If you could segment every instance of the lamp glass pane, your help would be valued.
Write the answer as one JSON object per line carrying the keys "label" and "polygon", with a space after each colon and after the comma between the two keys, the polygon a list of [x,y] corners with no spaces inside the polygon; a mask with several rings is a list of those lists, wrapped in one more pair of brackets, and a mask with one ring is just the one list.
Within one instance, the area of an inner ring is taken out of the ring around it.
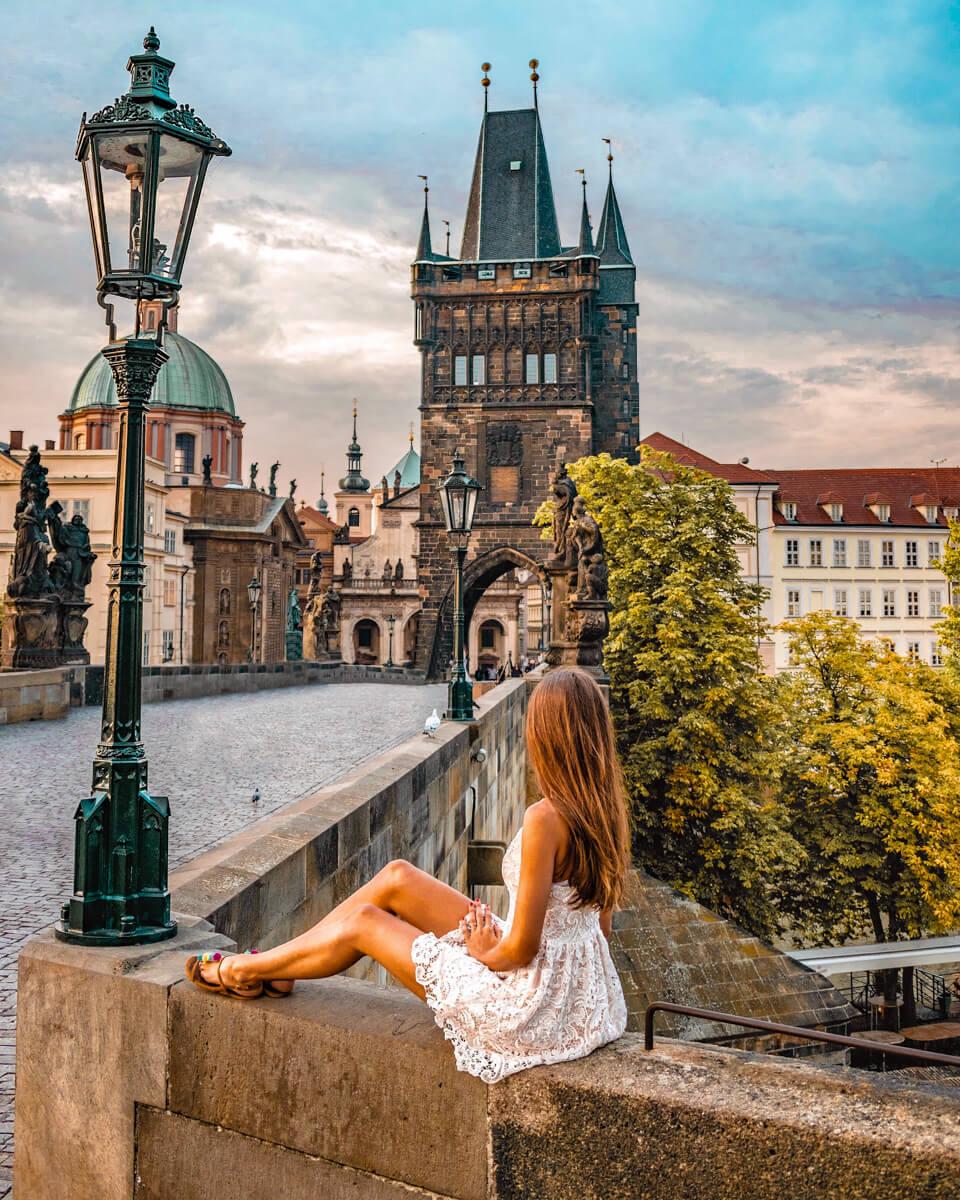
{"label": "lamp glass pane", "polygon": [[104,243],[96,177],[97,169],[93,141],[88,141],[82,163],[84,182],[91,223],[91,227],[98,278],[102,278],[107,270],[106,247]]}
{"label": "lamp glass pane", "polygon": [[193,206],[193,192],[200,177],[204,151],[200,147],[164,133],[160,138],[160,149],[153,252],[150,272],[173,279],[179,277],[180,253],[185,237],[188,218]]}
{"label": "lamp glass pane", "polygon": [[460,485],[449,490],[451,513],[451,530],[457,532],[464,530],[466,495],[465,491]]}
{"label": "lamp glass pane", "polygon": [[101,184],[109,250],[110,271],[140,271],[140,240],[143,205],[148,159],[148,134],[119,131],[114,133],[96,135],[95,144]]}
{"label": "lamp glass pane", "polygon": [[465,492],[465,502],[464,523],[463,527],[466,532],[471,532],[478,496],[478,489],[474,487],[468,487]]}

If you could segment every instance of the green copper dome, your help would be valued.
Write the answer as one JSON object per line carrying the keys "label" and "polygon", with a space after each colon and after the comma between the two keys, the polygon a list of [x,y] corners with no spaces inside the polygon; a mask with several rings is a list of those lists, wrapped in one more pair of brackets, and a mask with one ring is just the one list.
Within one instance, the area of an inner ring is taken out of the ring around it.
{"label": "green copper dome", "polygon": [[414,450],[411,442],[410,449],[386,475],[389,486],[393,487],[396,473],[399,471],[401,477],[400,485],[403,490],[418,486],[421,481],[421,462],[419,454]]}
{"label": "green copper dome", "polygon": [[[234,418],[236,414],[231,389],[221,368],[207,353],[190,340],[175,332],[167,332],[163,346],[170,359],[160,368],[151,403],[156,406],[223,412]],[[69,405],[70,411],[116,405],[117,399],[113,375],[106,360],[99,352],[85,368],[74,389]]]}

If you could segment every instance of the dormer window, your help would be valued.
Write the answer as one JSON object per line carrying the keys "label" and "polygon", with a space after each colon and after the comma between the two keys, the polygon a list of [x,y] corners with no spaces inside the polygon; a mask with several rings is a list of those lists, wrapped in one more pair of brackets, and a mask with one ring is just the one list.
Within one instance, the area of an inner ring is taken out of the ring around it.
{"label": "dormer window", "polygon": [[779,509],[783,517],[789,521],[796,521],[797,517],[798,507],[797,502],[793,501],[781,501],[779,505]]}
{"label": "dormer window", "polygon": [[829,511],[832,522],[840,522],[843,518],[843,503],[833,502],[829,506]]}
{"label": "dormer window", "polygon": [[960,515],[960,508],[953,506],[944,506],[944,517],[949,522],[956,521]]}
{"label": "dormer window", "polygon": [[477,276],[478,280],[496,280],[496,269],[494,265],[485,264],[479,266],[477,270]]}
{"label": "dormer window", "polygon": [[521,170],[522,166],[522,160],[510,160],[510,171],[517,171]]}
{"label": "dormer window", "polygon": [[938,508],[934,505],[926,505],[924,509],[925,518],[929,524],[937,523],[938,519]]}
{"label": "dormer window", "polygon": [[888,503],[880,503],[873,506],[873,510],[878,520],[886,523],[890,521],[891,507]]}
{"label": "dormer window", "polygon": [[527,263],[514,263],[513,276],[516,279],[527,279],[531,278],[531,265],[528,261]]}

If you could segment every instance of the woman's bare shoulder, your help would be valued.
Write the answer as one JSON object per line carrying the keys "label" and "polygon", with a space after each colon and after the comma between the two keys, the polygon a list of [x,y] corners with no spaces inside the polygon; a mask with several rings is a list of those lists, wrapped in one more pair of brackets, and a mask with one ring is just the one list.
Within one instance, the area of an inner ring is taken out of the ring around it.
{"label": "woman's bare shoulder", "polygon": [[539,840],[548,840],[556,844],[563,844],[568,836],[565,822],[553,804],[546,797],[530,805],[525,811],[523,823],[524,834],[529,833]]}

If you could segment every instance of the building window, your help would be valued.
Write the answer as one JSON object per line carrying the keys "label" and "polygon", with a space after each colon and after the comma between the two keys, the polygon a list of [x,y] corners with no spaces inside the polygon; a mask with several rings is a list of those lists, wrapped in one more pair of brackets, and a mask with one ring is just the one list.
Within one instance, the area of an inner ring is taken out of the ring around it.
{"label": "building window", "polygon": [[172,662],[174,655],[174,635],[172,630],[162,630],[162,662]]}
{"label": "building window", "polygon": [[155,530],[155,509],[153,504],[147,503],[145,509],[145,532],[149,534],[153,534]]}
{"label": "building window", "polygon": [[85,499],[75,499],[70,502],[71,517],[79,515],[85,524],[89,526],[90,505],[90,501]]}
{"label": "building window", "polygon": [[894,542],[891,540],[883,540],[881,546],[881,567],[895,567]]}
{"label": "building window", "polygon": [[454,358],[454,386],[466,386],[467,382],[467,355],[456,355]]}
{"label": "building window", "polygon": [[841,617],[848,617],[848,602],[846,589],[836,589],[834,593],[834,615]]}
{"label": "building window", "polygon": [[908,590],[906,594],[907,617],[918,617],[920,614],[920,605],[919,596],[920,594],[918,590]]}
{"label": "building window", "polygon": [[353,506],[348,513],[348,527],[353,528],[359,527],[360,521],[360,516],[359,509]]}
{"label": "building window", "polygon": [[938,667],[943,665],[942,651],[939,643],[934,642],[931,648],[931,665]]}
{"label": "building window", "polygon": [[525,382],[528,384],[535,384],[539,383],[539,355],[528,353],[525,357]]}
{"label": "building window", "polygon": [[857,548],[857,566],[861,568],[869,568],[871,564],[871,543],[869,539],[858,539]]}
{"label": "building window", "polygon": [[[519,279],[527,279],[531,278],[531,267],[530,263],[515,263],[513,270],[513,277]],[[515,168],[511,163],[511,169],[519,169],[519,165]]]}
{"label": "building window", "polygon": [[869,589],[859,589],[859,617],[866,618],[872,617],[872,591]]}
{"label": "building window", "polygon": [[475,386],[481,386],[486,384],[486,360],[484,355],[473,355],[472,360],[472,384]]}
{"label": "building window", "polygon": [[80,433],[75,435],[74,440],[74,450],[86,450],[86,437],[85,433]]}
{"label": "building window", "polygon": [[905,542],[905,567],[918,567],[918,542],[910,540]]}
{"label": "building window", "polygon": [[896,592],[892,589],[883,589],[883,617],[896,617]]}
{"label": "building window", "polygon": [[928,558],[928,565],[933,567],[938,566],[941,554],[941,543],[938,541],[929,541],[927,554]]}
{"label": "building window", "polygon": [[785,547],[785,566],[799,566],[799,540],[791,538],[786,540]]}
{"label": "building window", "polygon": [[166,530],[164,533],[164,545],[165,553],[169,555],[175,555],[177,550],[176,530]]}
{"label": "building window", "polygon": [[150,565],[145,565],[143,577],[144,583],[144,599],[151,599],[151,590],[152,570]]}
{"label": "building window", "polygon": [[847,546],[846,539],[833,539],[833,567],[847,567]]}
{"label": "building window", "polygon": [[907,642],[907,656],[909,660],[915,662],[919,661],[920,655],[920,646],[919,642]]}
{"label": "building window", "polygon": [[150,661],[150,630],[145,630],[143,634],[143,665],[149,665]]}
{"label": "building window", "polygon": [[929,616],[938,618],[942,616],[943,600],[942,588],[931,588],[928,595],[929,603]]}
{"label": "building window", "polygon": [[176,581],[173,579],[164,579],[163,586],[163,605],[169,607],[175,606],[176,602]]}
{"label": "building window", "polygon": [[173,472],[179,474],[193,474],[195,465],[195,435],[188,433],[178,433],[175,437],[173,464]]}
{"label": "building window", "polygon": [[628,363],[625,362],[621,364],[621,378],[628,380],[630,377],[630,367]]}
{"label": "building window", "polygon": [[842,503],[831,503],[829,507],[831,519],[835,522],[839,522],[842,521],[843,513],[843,507]]}
{"label": "building window", "polygon": [[786,520],[795,521],[797,517],[797,506],[796,502],[784,502],[780,505],[782,514]]}
{"label": "building window", "polygon": [[231,610],[231,593],[229,588],[224,587],[220,589],[219,598],[219,615],[229,615]]}
{"label": "building window", "polygon": [[873,506],[874,511],[878,521],[885,523],[889,522],[891,510],[889,504],[885,503],[880,503]]}
{"label": "building window", "polygon": [[801,616],[801,602],[799,589],[788,589],[787,594],[787,618],[795,618]]}
{"label": "building window", "polygon": [[546,384],[557,384],[557,355],[554,353],[546,353],[543,357],[543,382]]}
{"label": "building window", "polygon": [[928,505],[925,508],[925,517],[928,523],[937,523],[938,519],[938,506]]}
{"label": "building window", "polygon": [[811,539],[809,543],[809,562],[810,566],[818,567],[822,566],[822,541],[819,539]]}

